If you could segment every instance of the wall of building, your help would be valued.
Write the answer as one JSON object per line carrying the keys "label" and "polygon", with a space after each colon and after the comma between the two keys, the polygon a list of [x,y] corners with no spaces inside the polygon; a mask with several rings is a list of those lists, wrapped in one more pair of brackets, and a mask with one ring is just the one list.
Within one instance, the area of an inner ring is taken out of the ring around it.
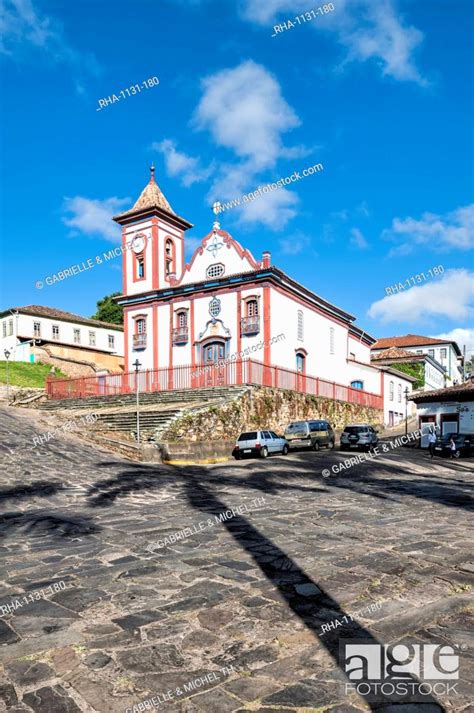
{"label": "wall of building", "polygon": [[152,223],[151,219],[133,225],[124,227],[122,235],[122,246],[130,245],[134,237],[139,233],[144,235],[146,239],[146,244],[143,252],[145,260],[145,278],[136,281],[133,279],[136,256],[132,249],[128,246],[124,251],[122,257],[122,269],[126,276],[126,293],[132,295],[152,290],[153,260]]}
{"label": "wall of building", "polygon": [[445,387],[445,382],[444,375],[437,369],[427,362],[425,362],[425,380],[424,391],[439,389]]}
{"label": "wall of building", "polygon": [[[405,417],[405,391],[406,387],[411,395],[412,390],[412,383],[402,378],[383,371],[384,387],[384,421],[385,425],[391,424],[390,413],[393,412],[393,425],[400,423]],[[413,415],[414,411],[412,402],[408,401],[407,409],[408,419]],[[393,398],[391,398],[391,391],[390,386],[393,382]]]}
{"label": "wall of building", "polygon": [[459,426],[458,433],[474,434],[474,400],[461,402],[431,402],[418,404],[416,412],[421,425],[422,419],[432,416],[436,417],[436,423],[439,434],[441,431],[441,415],[453,414],[453,420],[458,419]]}
{"label": "wall of building", "polygon": [[[106,354],[114,353],[118,356],[124,357],[124,341],[123,332],[117,329],[92,326],[60,320],[48,317],[39,317],[20,313],[12,317],[1,320],[0,331],[0,348],[2,357],[5,347],[13,352],[11,359],[22,361],[29,361],[30,352],[29,348],[17,348],[18,342],[18,336],[24,339],[32,339],[36,338],[50,342],[54,342],[52,326],[56,324],[59,328],[59,337],[57,341],[71,345],[86,348],[90,346],[89,332],[93,332],[95,336],[94,352],[102,352]],[[36,335],[34,329],[34,323],[40,323],[40,336]],[[79,330],[80,343],[75,342],[74,329]],[[114,336],[114,348],[109,347],[109,335]],[[6,323],[7,337],[3,338],[3,323]],[[13,335],[9,335],[10,329],[9,321],[13,328]]]}
{"label": "wall of building", "polygon": [[[304,305],[292,298],[271,287],[270,294],[271,334],[276,335],[282,332],[286,335],[285,339],[271,346],[271,360],[274,365],[289,369],[296,370],[296,350],[301,349],[306,350],[306,374],[331,381],[347,384],[347,327]],[[303,339],[298,339],[298,310],[303,312]],[[330,329],[334,330],[333,335],[334,353],[331,355],[330,344],[331,338]]]}

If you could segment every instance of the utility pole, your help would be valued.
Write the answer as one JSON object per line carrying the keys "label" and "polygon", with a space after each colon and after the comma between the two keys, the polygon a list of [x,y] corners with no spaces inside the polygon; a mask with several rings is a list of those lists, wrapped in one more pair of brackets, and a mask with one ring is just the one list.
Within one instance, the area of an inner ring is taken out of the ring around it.
{"label": "utility pole", "polygon": [[140,430],[139,407],[139,371],[141,364],[137,358],[133,365],[135,367],[136,381],[136,414],[137,444],[140,449]]}

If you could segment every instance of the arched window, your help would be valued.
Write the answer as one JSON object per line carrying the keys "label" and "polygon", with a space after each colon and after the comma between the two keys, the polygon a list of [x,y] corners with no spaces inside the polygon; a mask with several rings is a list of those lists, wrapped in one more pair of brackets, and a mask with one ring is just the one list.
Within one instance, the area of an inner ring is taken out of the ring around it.
{"label": "arched window", "polygon": [[297,352],[296,355],[296,368],[297,372],[303,374],[305,373],[305,369],[306,355],[302,352]]}
{"label": "arched window", "polygon": [[363,390],[363,381],[359,380],[356,380],[351,382],[351,387],[354,388]]}
{"label": "arched window", "polygon": [[257,297],[250,297],[245,300],[244,316],[241,321],[241,335],[252,335],[257,334],[260,330],[259,302]]}
{"label": "arched window", "polygon": [[400,384],[398,384],[398,389],[397,387],[398,395],[398,402],[401,402],[402,400],[402,385]]}
{"label": "arched window", "polygon": [[176,314],[176,326],[179,327],[187,327],[187,311],[185,310],[178,310]]}
{"label": "arched window", "polygon": [[187,309],[178,309],[175,314],[175,326],[173,330],[173,344],[183,344],[187,343],[188,339],[188,313]]}
{"label": "arched window", "polygon": [[303,341],[304,337],[304,320],[303,311],[298,309],[297,314],[297,339],[301,341]]}
{"label": "arched window", "polygon": [[165,274],[167,278],[173,273],[175,273],[175,246],[173,241],[171,238],[167,238],[165,242]]}
{"label": "arched window", "polygon": [[391,381],[389,383],[389,398],[392,402],[394,399],[394,383],[395,382]]}
{"label": "arched window", "polygon": [[135,330],[133,336],[133,349],[145,349],[147,344],[147,330],[146,317],[140,315],[135,318]]}
{"label": "arched window", "polygon": [[249,317],[257,317],[259,312],[258,305],[258,300],[254,298],[250,299],[246,302],[246,316]]}

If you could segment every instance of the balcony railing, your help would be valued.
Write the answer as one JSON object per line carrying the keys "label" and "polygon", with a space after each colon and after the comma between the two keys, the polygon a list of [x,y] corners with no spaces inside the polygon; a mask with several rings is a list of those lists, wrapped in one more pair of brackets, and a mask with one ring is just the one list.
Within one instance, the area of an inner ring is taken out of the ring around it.
{"label": "balcony railing", "polygon": [[173,329],[173,344],[183,344],[188,342],[188,326],[181,326]]}
{"label": "balcony railing", "polygon": [[147,345],[147,337],[146,333],[142,333],[140,334],[134,334],[133,337],[133,348],[136,349],[145,349]]}
{"label": "balcony railing", "polygon": [[[134,371],[124,373],[69,379],[48,378],[46,384],[48,399],[79,398],[98,395],[112,395],[132,393],[137,389],[137,377],[140,391],[145,392],[191,389],[219,386],[248,385],[256,385],[295,391],[312,395],[378,409],[383,409],[383,396],[297,372],[251,360],[238,360],[221,366],[208,368],[204,365],[184,365],[172,368],[161,368],[152,370],[140,371],[138,376]],[[135,335],[143,338],[147,335]]]}
{"label": "balcony railing", "polygon": [[252,316],[250,317],[245,317],[241,319],[241,336],[247,335],[251,335],[256,334],[260,331],[260,320],[259,316]]}

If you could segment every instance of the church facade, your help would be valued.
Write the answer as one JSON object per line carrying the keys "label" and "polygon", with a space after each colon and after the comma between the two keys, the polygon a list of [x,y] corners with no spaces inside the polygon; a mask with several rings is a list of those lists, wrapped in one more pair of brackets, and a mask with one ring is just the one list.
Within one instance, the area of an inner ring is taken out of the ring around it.
{"label": "church facade", "polygon": [[123,295],[116,299],[124,308],[125,371],[148,370],[157,388],[179,388],[223,384],[256,383],[298,390],[383,408],[384,370],[370,363],[370,349],[376,340],[355,325],[355,317],[304,287],[271,263],[271,254],[265,251],[258,260],[215,221],[211,232],[204,237],[189,262],[185,262],[185,233],[193,225],[174,212],[156,182],[152,166],[149,182],[132,208],[113,218],[122,228],[123,262]]}

